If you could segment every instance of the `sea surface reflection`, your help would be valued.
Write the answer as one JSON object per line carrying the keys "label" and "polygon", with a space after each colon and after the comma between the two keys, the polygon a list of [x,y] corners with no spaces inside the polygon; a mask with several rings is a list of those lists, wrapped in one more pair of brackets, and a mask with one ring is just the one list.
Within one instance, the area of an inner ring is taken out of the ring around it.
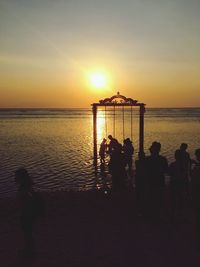
{"label": "sea surface reflection", "polygon": [[[86,190],[96,187],[101,188],[103,181],[102,177],[95,177],[93,165],[93,126],[92,111],[89,109],[0,109],[0,153],[1,157],[0,166],[0,197],[12,196],[16,191],[13,177],[13,173],[17,168],[22,166],[28,169],[38,187],[42,190]],[[162,143],[162,152],[168,159],[170,163],[173,159],[173,153],[179,146],[181,142],[186,142],[189,146],[189,151],[192,157],[194,156],[194,150],[200,146],[200,109],[147,109],[145,116],[145,151],[148,155],[148,149],[151,143],[156,140]],[[100,144],[101,140],[109,134],[115,133],[116,138],[121,142],[127,137],[132,137],[137,157],[138,147],[139,123],[138,118],[138,109],[133,110],[132,119],[130,109],[126,109],[123,117],[122,109],[116,109],[113,117],[114,112],[111,108],[105,111],[104,109],[98,111],[98,144]],[[131,119],[133,122],[131,127]]]}

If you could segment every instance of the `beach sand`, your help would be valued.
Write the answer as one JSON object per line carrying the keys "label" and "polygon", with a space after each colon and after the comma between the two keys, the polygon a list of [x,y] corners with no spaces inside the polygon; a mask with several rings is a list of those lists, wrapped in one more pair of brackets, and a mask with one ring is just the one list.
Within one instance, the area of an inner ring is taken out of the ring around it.
{"label": "beach sand", "polygon": [[46,215],[38,221],[35,230],[35,238],[37,246],[37,253],[34,259],[26,258],[19,254],[18,249],[23,247],[23,241],[18,220],[18,214],[17,203],[15,199],[5,199],[0,201],[1,214],[1,223],[0,232],[1,236],[0,257],[0,266],[4,267],[19,266],[55,267],[66,266],[74,267],[77,266],[85,267],[138,266],[152,267],[179,266],[200,266],[200,253],[195,246],[195,227],[194,212],[190,204],[186,210],[186,215],[184,219],[180,218],[172,225],[165,214],[161,222],[151,222],[144,218],[137,216],[134,191],[131,189],[121,193],[106,193],[103,191],[95,191],[73,193],[67,192],[44,193],[46,205]]}

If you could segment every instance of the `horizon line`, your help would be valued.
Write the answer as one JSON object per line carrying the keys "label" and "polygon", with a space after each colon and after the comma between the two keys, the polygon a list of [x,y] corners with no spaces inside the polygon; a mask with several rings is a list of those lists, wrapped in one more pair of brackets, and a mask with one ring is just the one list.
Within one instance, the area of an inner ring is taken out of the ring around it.
{"label": "horizon line", "polygon": [[[0,109],[89,109],[92,107],[88,106],[90,107],[0,107]],[[166,108],[173,109],[193,109],[200,108],[200,106],[190,107],[192,106],[175,107],[177,106],[165,107],[151,107],[145,106],[146,109],[168,109]],[[137,108],[139,107],[134,107]]]}

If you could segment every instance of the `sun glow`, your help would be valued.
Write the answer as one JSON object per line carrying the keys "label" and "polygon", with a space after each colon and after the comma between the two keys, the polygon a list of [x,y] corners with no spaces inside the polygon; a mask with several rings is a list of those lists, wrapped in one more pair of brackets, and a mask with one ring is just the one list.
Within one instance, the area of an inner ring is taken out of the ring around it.
{"label": "sun glow", "polygon": [[98,89],[105,88],[107,85],[107,78],[105,74],[96,72],[97,73],[92,73],[90,76],[90,81],[91,85]]}

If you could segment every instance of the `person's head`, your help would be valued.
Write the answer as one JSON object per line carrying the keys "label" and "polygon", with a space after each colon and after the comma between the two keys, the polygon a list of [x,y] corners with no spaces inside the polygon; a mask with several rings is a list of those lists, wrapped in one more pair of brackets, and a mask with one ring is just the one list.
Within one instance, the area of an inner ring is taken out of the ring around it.
{"label": "person's head", "polygon": [[182,143],[180,146],[180,150],[185,151],[187,150],[188,145],[186,143]]}
{"label": "person's head", "polygon": [[177,162],[178,161],[181,159],[181,152],[178,148],[175,152],[174,156]]}
{"label": "person's head", "polygon": [[132,143],[131,141],[130,138],[127,138],[125,139],[124,139],[123,143],[127,145],[133,144]]}
{"label": "person's head", "polygon": [[112,140],[113,139],[112,135],[108,135],[108,139]]}
{"label": "person's head", "polygon": [[161,149],[161,144],[158,142],[154,141],[149,149],[151,154],[154,155],[158,155]]}
{"label": "person's head", "polygon": [[195,150],[195,155],[197,160],[200,161],[200,148]]}
{"label": "person's head", "polygon": [[19,168],[19,169],[15,171],[15,182],[21,187],[27,188],[32,186],[32,181],[29,175],[27,170],[24,168]]}
{"label": "person's head", "polygon": [[106,143],[107,139],[103,138],[102,142],[105,143]]}
{"label": "person's head", "polygon": [[128,145],[132,144],[132,142],[129,137],[128,139],[127,137],[126,142]]}

